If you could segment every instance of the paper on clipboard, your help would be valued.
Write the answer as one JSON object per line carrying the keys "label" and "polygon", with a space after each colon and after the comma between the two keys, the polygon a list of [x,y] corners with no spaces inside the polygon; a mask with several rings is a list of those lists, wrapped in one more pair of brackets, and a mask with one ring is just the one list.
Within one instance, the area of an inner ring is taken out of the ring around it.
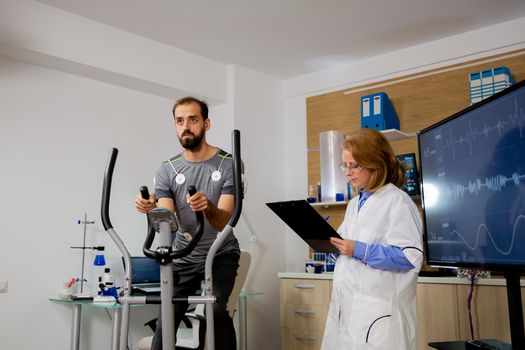
{"label": "paper on clipboard", "polygon": [[287,201],[267,203],[265,204],[277,215],[297,234],[316,252],[333,253],[340,253],[330,242],[329,238],[332,237],[342,238],[306,200],[295,200],[293,201]]}

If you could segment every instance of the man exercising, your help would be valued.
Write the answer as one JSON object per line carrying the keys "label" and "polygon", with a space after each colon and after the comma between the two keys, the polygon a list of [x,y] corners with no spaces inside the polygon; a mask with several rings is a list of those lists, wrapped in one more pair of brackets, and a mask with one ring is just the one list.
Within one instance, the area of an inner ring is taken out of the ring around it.
{"label": "man exercising", "polygon": [[[178,138],[183,148],[183,152],[162,163],[155,173],[155,193],[150,195],[150,200],[143,199],[139,193],[135,200],[136,209],[143,214],[158,206],[174,211],[180,225],[179,232],[196,232],[196,220],[193,212],[203,211],[205,218],[205,226],[201,240],[190,254],[173,262],[173,269],[179,276],[179,282],[174,285],[174,296],[185,296],[194,295],[201,288],[201,282],[204,278],[204,267],[207,253],[217,235],[228,223],[234,207],[233,160],[231,156],[219,148],[206,143],[206,132],[210,127],[208,116],[208,107],[206,103],[193,97],[186,97],[177,101],[172,109]],[[237,272],[240,251],[237,239],[232,235],[218,250],[213,263],[213,290],[218,299],[214,306],[215,343],[217,350],[236,350],[236,337],[233,322],[226,308],[227,302],[233,288]],[[162,327],[160,313],[152,343],[151,350],[162,350]],[[174,305],[175,319],[176,330],[189,305],[179,303]],[[189,244],[182,235],[176,235],[176,250]],[[195,185],[198,192],[192,196],[188,195],[187,186]]]}

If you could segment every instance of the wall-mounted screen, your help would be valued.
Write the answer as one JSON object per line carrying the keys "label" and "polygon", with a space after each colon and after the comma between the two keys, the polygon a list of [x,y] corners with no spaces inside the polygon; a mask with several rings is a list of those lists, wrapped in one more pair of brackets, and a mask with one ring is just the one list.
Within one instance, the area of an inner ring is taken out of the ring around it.
{"label": "wall-mounted screen", "polygon": [[418,135],[424,221],[424,236],[427,252],[427,263],[431,265],[488,268],[495,271],[525,266],[525,83],[521,82],[422,131]]}
{"label": "wall-mounted screen", "polygon": [[419,195],[419,183],[417,170],[416,163],[416,158],[415,153],[409,153],[407,154],[396,155],[397,159],[402,165],[405,171],[405,175],[404,182],[402,189],[410,195]]}

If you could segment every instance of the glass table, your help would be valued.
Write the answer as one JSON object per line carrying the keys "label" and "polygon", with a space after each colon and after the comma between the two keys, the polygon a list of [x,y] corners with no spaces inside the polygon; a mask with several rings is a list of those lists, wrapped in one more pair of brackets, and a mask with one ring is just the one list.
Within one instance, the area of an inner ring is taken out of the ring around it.
{"label": "glass table", "polygon": [[259,292],[248,292],[244,291],[240,293],[238,302],[239,318],[239,341],[238,350],[247,350],[247,297],[251,296],[262,295],[265,293]]}
{"label": "glass table", "polygon": [[[80,343],[81,317],[82,306],[87,307],[110,309],[114,310],[112,319],[113,320],[111,338],[111,350],[117,350],[119,346],[119,334],[121,319],[121,313],[122,307],[119,303],[105,302],[94,302],[91,300],[75,300],[54,298],[50,298],[49,301],[56,303],[71,305],[73,309],[71,328],[70,350],[78,350]],[[143,306],[141,305],[132,305],[135,306]]]}
{"label": "glass table", "polygon": [[[91,300],[76,300],[53,298],[48,298],[51,302],[73,306],[70,347],[71,350],[79,350],[80,346],[81,316],[82,307],[101,308],[113,310],[113,317],[111,337],[111,350],[119,350],[119,335],[121,320],[121,315],[122,307],[119,303],[105,302],[94,302]],[[239,320],[239,350],[247,350],[247,297],[251,296],[262,295],[262,292],[247,292],[245,291],[240,293],[238,302]],[[158,304],[134,304],[130,307],[136,307],[150,305],[158,306]]]}

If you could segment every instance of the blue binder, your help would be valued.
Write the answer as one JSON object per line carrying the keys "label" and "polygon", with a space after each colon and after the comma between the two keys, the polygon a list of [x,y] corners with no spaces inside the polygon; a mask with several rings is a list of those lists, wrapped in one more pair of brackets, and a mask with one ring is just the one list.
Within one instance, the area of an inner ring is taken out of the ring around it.
{"label": "blue binder", "polygon": [[510,73],[510,71],[506,66],[499,67],[476,72],[470,73],[470,93],[471,105],[481,101],[509,87],[515,83]]}
{"label": "blue binder", "polygon": [[369,128],[378,130],[397,129],[399,130],[400,126],[399,120],[390,100],[387,94],[382,92],[361,96],[361,128]]}

